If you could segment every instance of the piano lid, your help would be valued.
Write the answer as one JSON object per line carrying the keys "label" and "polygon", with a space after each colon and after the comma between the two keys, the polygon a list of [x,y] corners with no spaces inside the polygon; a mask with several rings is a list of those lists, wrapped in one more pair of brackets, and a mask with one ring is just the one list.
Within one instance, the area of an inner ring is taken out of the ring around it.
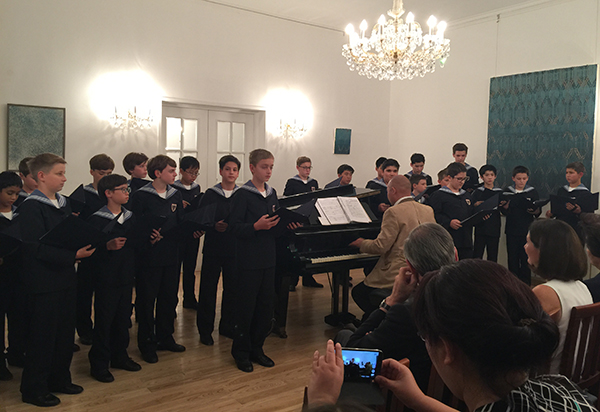
{"label": "piano lid", "polygon": [[381,192],[379,190],[375,190],[363,188],[357,188],[351,184],[324,189],[319,189],[314,191],[288,196],[284,196],[279,198],[280,207],[287,207],[287,208],[304,204],[314,199],[323,198],[342,196],[355,196],[360,199],[378,194]]}

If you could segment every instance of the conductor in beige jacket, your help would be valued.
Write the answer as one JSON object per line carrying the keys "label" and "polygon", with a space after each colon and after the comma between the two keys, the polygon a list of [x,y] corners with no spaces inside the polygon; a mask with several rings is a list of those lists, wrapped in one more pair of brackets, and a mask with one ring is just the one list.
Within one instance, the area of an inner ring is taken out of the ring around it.
{"label": "conductor in beige jacket", "polygon": [[411,186],[409,180],[404,176],[399,175],[393,178],[388,184],[387,193],[391,206],[385,212],[382,219],[381,231],[376,239],[372,240],[358,238],[349,245],[360,248],[361,252],[381,255],[378,262],[363,282],[356,285],[352,291],[352,297],[357,304],[364,312],[363,320],[368,317],[370,313],[378,308],[381,301],[391,293],[395,278],[401,267],[407,266],[404,254],[404,243],[410,232],[420,224],[428,222],[436,223],[432,207],[414,201],[411,195]]}

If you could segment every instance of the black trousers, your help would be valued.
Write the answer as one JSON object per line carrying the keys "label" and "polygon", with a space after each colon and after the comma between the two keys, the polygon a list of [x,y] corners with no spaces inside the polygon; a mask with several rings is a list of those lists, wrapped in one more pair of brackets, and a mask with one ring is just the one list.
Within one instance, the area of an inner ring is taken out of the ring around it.
{"label": "black trousers", "polygon": [[237,280],[236,293],[236,322],[232,350],[232,354],[235,359],[248,359],[251,354],[263,354],[263,344],[269,332],[273,311],[275,266],[271,268],[254,270],[242,270]]}
{"label": "black trousers", "polygon": [[482,235],[475,233],[473,258],[479,259],[483,259],[484,250],[488,249],[487,250],[487,260],[490,261],[497,262],[498,258],[499,241],[499,237]]}
{"label": "black trousers", "polygon": [[526,244],[526,236],[511,235],[507,234],[506,239],[508,259],[508,266],[509,270],[525,283],[529,285],[531,284],[531,271],[528,262],[528,258],[523,246]]}
{"label": "black trousers", "polygon": [[24,285],[20,282],[15,282],[12,285],[7,311],[8,327],[8,341],[9,345],[7,349],[6,357],[11,364],[22,364],[24,360],[27,338],[28,321],[27,294],[24,289]]}
{"label": "black trousers", "polygon": [[138,324],[138,346],[141,352],[150,351],[155,351],[157,342],[168,343],[174,342],[173,336],[174,330],[174,323],[176,316],[176,308],[178,303],[179,269],[177,265],[161,267],[141,267],[136,272],[136,300],[135,305]]}
{"label": "black trousers", "polygon": [[91,268],[87,262],[83,262],[79,264],[77,272],[77,304],[76,327],[78,335],[81,337],[92,338],[92,333],[93,325],[91,317],[92,313],[92,304],[94,291],[94,287],[92,279]]}
{"label": "black trousers", "polygon": [[76,286],[69,289],[28,296],[28,305],[30,312],[28,338],[25,361],[21,384],[21,393],[26,396],[40,396],[48,394],[52,388],[61,388],[71,383],[70,366],[73,354],[73,339],[75,328]]}
{"label": "black trousers", "polygon": [[101,371],[109,368],[109,362],[122,364],[129,359],[127,348],[129,344],[129,327],[131,312],[132,286],[126,285],[124,286],[100,286],[96,288],[94,305],[95,321],[93,332],[93,343],[88,355],[92,371]]}
{"label": "black trousers", "polygon": [[200,241],[200,239],[192,239],[188,239],[182,242],[179,252],[180,269],[183,265],[182,277],[183,295],[184,302],[196,301],[195,288],[195,272]]}
{"label": "black trousers", "polygon": [[204,254],[202,263],[199,293],[197,319],[197,326],[199,334],[203,336],[212,334],[214,327],[216,310],[217,292],[218,283],[221,272],[223,275],[223,289],[221,305],[221,318],[219,326],[219,330],[231,335],[233,332],[235,321],[235,308],[234,291],[236,271],[235,268],[235,262],[231,257],[217,256],[210,254]]}
{"label": "black trousers", "polygon": [[373,311],[377,310],[382,300],[391,294],[391,289],[369,287],[362,282],[353,287],[351,292],[353,300],[364,312],[362,319],[363,321],[367,319]]}

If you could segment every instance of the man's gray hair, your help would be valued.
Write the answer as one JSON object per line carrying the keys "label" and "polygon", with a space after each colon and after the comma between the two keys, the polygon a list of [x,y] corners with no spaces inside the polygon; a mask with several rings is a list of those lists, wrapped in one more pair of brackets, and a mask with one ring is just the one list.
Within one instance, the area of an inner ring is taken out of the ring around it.
{"label": "man's gray hair", "polygon": [[440,269],[441,267],[455,262],[455,250],[453,240],[447,230],[437,223],[423,223],[412,230],[405,242],[404,247],[404,253],[406,258],[417,272],[421,275],[425,275],[428,272]]}

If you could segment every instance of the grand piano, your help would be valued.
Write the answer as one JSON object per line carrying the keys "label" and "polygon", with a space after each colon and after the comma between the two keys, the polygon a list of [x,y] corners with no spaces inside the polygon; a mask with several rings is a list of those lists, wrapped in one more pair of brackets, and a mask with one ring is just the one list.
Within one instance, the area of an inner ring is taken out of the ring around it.
{"label": "grand piano", "polygon": [[[328,325],[337,326],[351,323],[356,317],[348,311],[349,295],[349,271],[353,269],[374,266],[380,256],[362,253],[356,248],[350,247],[348,244],[359,237],[370,239],[376,238],[380,231],[381,223],[373,214],[366,202],[361,199],[378,194],[379,190],[359,189],[351,185],[347,185],[279,198],[280,207],[285,207],[308,216],[310,223],[286,234],[285,241],[280,241],[277,253],[278,267],[278,274],[281,284],[277,286],[278,300],[276,307],[274,332],[283,338],[287,336],[285,331],[289,288],[289,273],[301,274],[332,273],[331,313],[324,318]],[[323,225],[319,222],[317,209],[314,205],[315,199],[335,196],[354,196],[359,198],[363,207],[371,219],[372,223],[353,223],[342,225]]]}

